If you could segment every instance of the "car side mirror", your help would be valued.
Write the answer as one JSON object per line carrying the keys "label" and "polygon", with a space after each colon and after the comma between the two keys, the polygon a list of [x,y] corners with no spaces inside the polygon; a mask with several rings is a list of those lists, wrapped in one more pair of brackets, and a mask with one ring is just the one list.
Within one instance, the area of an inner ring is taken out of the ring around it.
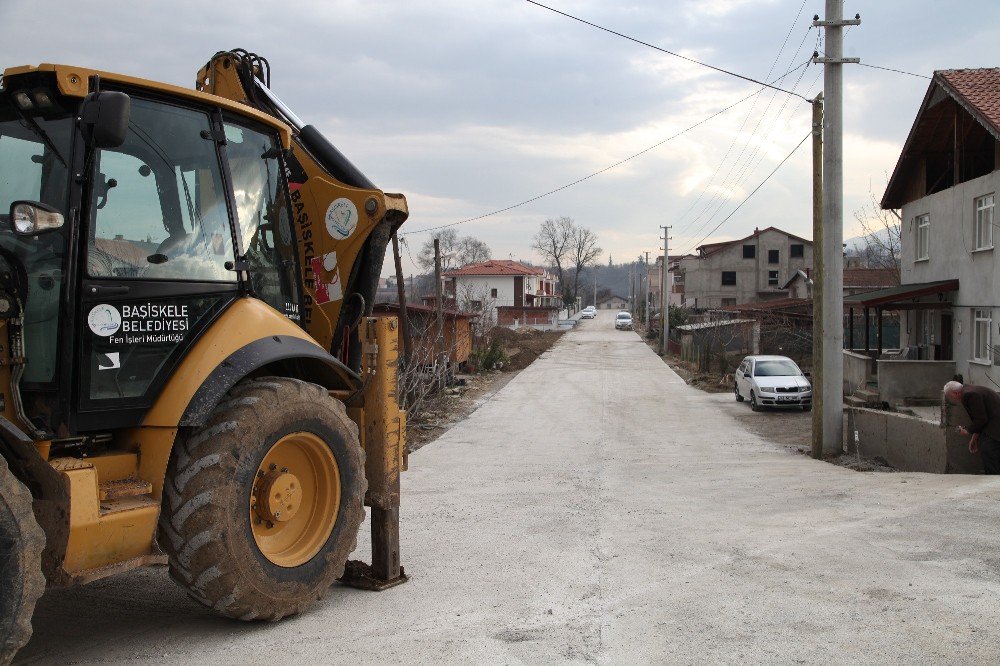
{"label": "car side mirror", "polygon": [[94,147],[104,149],[117,148],[123,144],[127,134],[130,117],[131,99],[126,93],[106,91],[87,94],[81,108],[80,119],[84,136],[88,143]]}

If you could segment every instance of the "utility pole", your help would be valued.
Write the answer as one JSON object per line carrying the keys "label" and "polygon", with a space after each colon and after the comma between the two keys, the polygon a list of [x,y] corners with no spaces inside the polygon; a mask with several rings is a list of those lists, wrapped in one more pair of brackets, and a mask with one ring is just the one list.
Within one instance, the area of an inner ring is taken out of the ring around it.
{"label": "utility pole", "polygon": [[860,25],[860,15],[853,20],[843,20],[843,0],[825,0],[825,20],[821,21],[815,15],[813,25],[825,29],[826,57],[814,56],[813,61],[824,64],[823,159],[823,231],[821,248],[823,275],[818,277],[822,282],[822,366],[819,371],[822,384],[822,455],[838,455],[843,449],[843,159],[843,63],[860,63],[859,58],[843,58],[843,26]]}
{"label": "utility pole", "polygon": [[[824,246],[823,241],[823,97],[821,92],[812,102],[813,110],[812,122],[813,132],[812,152],[813,162],[813,273],[812,277],[813,321],[812,360],[813,375],[822,378],[823,357],[823,339],[820,330],[823,320],[823,299],[824,289],[822,277],[826,274],[821,250]],[[823,455],[823,413],[824,401],[823,382],[813,380],[812,385],[813,404],[812,421],[812,440],[811,453],[814,458],[821,459]]]}
{"label": "utility pole", "polygon": [[668,266],[669,242],[670,238],[669,231],[673,226],[661,226],[663,243],[662,248],[663,252],[660,279],[661,277],[661,315],[660,356],[666,356],[668,349],[669,321],[669,300],[667,292],[667,282],[666,277]]}
{"label": "utility pole", "polygon": [[644,251],[645,259],[645,263],[646,281],[645,290],[643,294],[645,315],[645,327],[648,332],[651,322],[649,298],[650,289],[649,274],[649,251]]}
{"label": "utility pole", "polygon": [[643,317],[643,311],[639,304],[639,298],[642,291],[642,273],[641,269],[642,255],[638,255],[635,264],[635,282],[634,293],[636,317],[637,321],[641,324]]}
{"label": "utility pole", "polygon": [[399,306],[400,320],[399,324],[401,328],[403,340],[403,355],[407,362],[410,360],[412,348],[409,325],[404,279],[401,263],[401,258],[397,233],[393,231],[392,238],[393,251]]}
{"label": "utility pole", "polygon": [[629,267],[629,310],[633,317],[635,316],[635,302],[634,295],[635,291],[634,282],[635,267],[633,262]]}
{"label": "utility pole", "polygon": [[595,310],[597,305],[597,271],[599,266],[595,264],[594,269],[594,291],[593,289],[594,304]]}
{"label": "utility pole", "polygon": [[441,281],[441,260],[439,242],[439,238],[434,237],[434,268],[436,303],[436,326],[435,349],[437,353],[438,365],[438,377],[441,388],[444,388],[444,379],[446,374],[443,366],[444,360],[443,312],[443,293]]}

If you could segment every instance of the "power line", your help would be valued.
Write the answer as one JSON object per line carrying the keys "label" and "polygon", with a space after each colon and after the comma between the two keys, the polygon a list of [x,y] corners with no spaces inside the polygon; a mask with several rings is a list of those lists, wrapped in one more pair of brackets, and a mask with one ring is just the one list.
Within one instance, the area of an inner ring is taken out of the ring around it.
{"label": "power line", "polygon": [[696,248],[714,233],[740,209],[756,192],[760,190],[763,186],[780,168],[785,162],[789,160],[792,156],[812,135],[811,129],[802,140],[792,150],[770,173],[758,186],[745,197],[735,209],[705,236],[682,254],[687,254],[692,250]]}
{"label": "power line", "polygon": [[[743,131],[757,106],[758,98],[754,102],[743,121],[738,132],[732,139],[722,159],[716,167],[712,175],[705,184],[698,196],[679,216],[674,226],[685,227],[683,221],[699,204],[712,185],[736,144],[739,133]],[[768,72],[767,76],[769,77],[777,64],[806,4],[807,0],[804,0],[786,35],[785,39]],[[813,26],[809,25],[805,34],[790,62],[794,62]],[[688,227],[695,222],[700,215],[687,223]],[[769,108],[774,95],[765,109],[765,115]],[[798,86],[798,80],[793,88],[793,91]]]}
{"label": "power line", "polygon": [[[747,168],[761,150],[759,145],[752,149],[742,168],[738,169],[734,181],[730,181],[730,177],[742,161],[751,142],[761,128],[764,119],[776,99],[773,92],[762,113],[758,116],[757,121],[750,135],[745,141],[736,158],[724,176],[717,192],[709,197],[708,201],[700,211],[686,222],[681,222],[693,212],[714,183],[737,142],[739,136],[734,136],[725,154],[696,200],[682,213],[675,224],[679,234],[697,224],[704,216],[704,220],[691,235],[697,234],[709,224],[725,203],[723,193],[728,185],[734,187],[739,186],[743,181],[759,164],[761,160],[757,160],[752,169]],[[765,137],[770,136],[778,120],[784,112],[790,98],[785,97],[775,117],[769,125],[765,133]],[[797,58],[812,28],[810,24],[791,59],[792,63]],[[743,131],[751,117],[759,99],[757,98],[743,122],[738,132]],[[807,70],[802,70],[792,87],[793,91],[797,90]],[[803,3],[790,28],[789,36],[798,21],[805,3]],[[775,65],[782,54],[780,50],[775,59]]]}
{"label": "power line", "polygon": [[[406,232],[408,234],[417,234],[446,228],[484,219],[528,204],[574,186],[613,169],[655,149],[675,139],[726,112],[753,97],[760,94],[766,88],[761,88],[701,120],[658,142],[642,150],[597,171],[559,187],[537,195],[523,201],[486,213],[473,217],[450,223]],[[809,64],[808,60],[773,80],[779,81]]]}
{"label": "power line", "polygon": [[915,77],[922,78],[930,80],[932,77],[924,75],[897,69],[868,64],[861,61],[860,65],[865,67],[887,71],[898,73]]}
{"label": "power line", "polygon": [[[763,145],[767,143],[773,134],[775,128],[784,113],[790,98],[786,97],[764,133],[761,142],[752,148],[744,163],[743,157],[749,145],[749,140],[744,144],[736,161],[730,168],[720,187],[720,191],[716,193],[705,207],[687,226],[685,234],[689,236],[701,233],[725,207],[727,200],[723,193],[730,189],[741,187],[746,180],[754,173],[766,156]],[[751,137],[755,136],[764,117],[770,109],[770,104],[761,115]],[[797,89],[807,70],[802,70],[792,89]],[[692,232],[691,228],[703,217],[702,222]],[[728,178],[735,168],[736,172],[734,179]],[[817,72],[817,79],[821,72]],[[772,95],[771,102],[775,101]]]}
{"label": "power line", "polygon": [[800,98],[807,102],[811,101],[801,95],[738,73],[700,61],[638,39],[583,19],[540,3],[535,0],[525,0],[526,2],[597,29],[653,49],[666,54],[683,59],[696,64],[736,78],[780,91]]}

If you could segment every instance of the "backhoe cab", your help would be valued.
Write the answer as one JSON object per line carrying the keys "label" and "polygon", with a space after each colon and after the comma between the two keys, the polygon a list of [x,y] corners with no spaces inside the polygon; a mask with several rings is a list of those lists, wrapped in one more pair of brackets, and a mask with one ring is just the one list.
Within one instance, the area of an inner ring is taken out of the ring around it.
{"label": "backhoe cab", "polygon": [[262,58],[241,50],[217,53],[199,73],[196,90],[72,66],[46,64],[4,70],[0,100],[0,663],[6,663],[29,638],[32,609],[44,587],[80,584],[146,564],[169,562],[170,573],[191,597],[229,617],[272,620],[300,612],[343,575],[367,504],[372,507],[373,564],[350,563],[345,582],[378,590],[404,581],[398,542],[399,473],[404,466],[405,419],[396,402],[396,321],[368,317],[388,239],[408,215],[403,195],[382,193],[313,127],[304,125],[267,89],[270,69]]}

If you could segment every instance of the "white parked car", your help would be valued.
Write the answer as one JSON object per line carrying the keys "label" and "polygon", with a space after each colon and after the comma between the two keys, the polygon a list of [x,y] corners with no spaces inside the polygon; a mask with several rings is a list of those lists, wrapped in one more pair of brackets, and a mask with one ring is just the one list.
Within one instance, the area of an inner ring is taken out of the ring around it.
{"label": "white parked car", "polygon": [[631,314],[623,311],[618,313],[616,316],[615,325],[616,329],[621,330],[631,330],[633,322]]}
{"label": "white parked car", "polygon": [[737,401],[749,400],[753,411],[759,411],[763,407],[796,407],[809,412],[812,406],[812,388],[810,380],[790,358],[783,356],[769,356],[757,355],[744,358],[735,374],[735,396]]}
{"label": "white parked car", "polygon": [[582,310],[580,318],[582,319],[586,318],[587,319],[591,319],[595,318],[596,314],[596,308],[593,306],[588,306]]}

